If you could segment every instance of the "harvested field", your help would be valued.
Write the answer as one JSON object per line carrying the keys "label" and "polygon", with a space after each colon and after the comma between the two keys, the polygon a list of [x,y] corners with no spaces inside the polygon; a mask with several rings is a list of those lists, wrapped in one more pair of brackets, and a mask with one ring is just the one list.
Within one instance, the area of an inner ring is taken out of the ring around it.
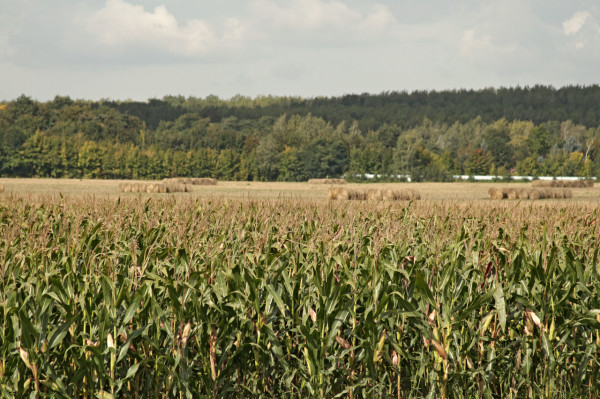
{"label": "harvested field", "polygon": [[[215,185],[206,185],[200,189],[196,186],[192,186],[191,192],[181,192],[170,194],[174,196],[190,196],[194,198],[264,199],[289,198],[308,200],[327,200],[330,186],[317,184],[276,182],[233,182],[223,181]],[[348,189],[369,190],[382,190],[384,200],[394,201],[394,191],[412,189],[418,191],[422,201],[447,202],[489,202],[489,190],[493,188],[501,190],[508,187],[517,190],[524,188],[532,188],[530,183],[479,183],[457,182],[455,183],[380,183],[368,184],[350,183],[340,186]],[[120,187],[134,184],[161,183],[156,181],[108,180],[52,179],[20,179],[0,178],[0,184],[4,185],[6,193],[13,193],[19,195],[62,195],[123,197],[132,196],[145,196],[158,195],[124,190]],[[574,189],[570,201],[580,203],[597,203],[600,207],[600,186]]]}

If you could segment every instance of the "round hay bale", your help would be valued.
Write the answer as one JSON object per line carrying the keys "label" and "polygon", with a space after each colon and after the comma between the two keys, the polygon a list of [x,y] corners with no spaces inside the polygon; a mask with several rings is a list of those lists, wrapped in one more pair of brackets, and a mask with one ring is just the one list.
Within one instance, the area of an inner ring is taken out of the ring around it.
{"label": "round hay bale", "polygon": [[537,200],[542,198],[542,194],[541,194],[540,190],[536,189],[531,189],[529,192],[529,199],[533,200]]}
{"label": "round hay bale", "polygon": [[202,178],[200,179],[198,184],[203,185],[216,185],[217,183],[217,179],[211,178]]}
{"label": "round hay bale", "polygon": [[193,191],[193,185],[191,184],[185,184],[184,187],[184,192],[188,192],[189,193]]}
{"label": "round hay bale", "polygon": [[488,194],[491,200],[502,200],[504,197],[502,190],[497,188],[491,188],[488,190]]}
{"label": "round hay bale", "polygon": [[328,191],[328,199],[331,200],[337,200],[340,190],[340,188],[336,187],[330,187]]}
{"label": "round hay bale", "polygon": [[401,189],[403,190],[397,190],[396,192],[396,196],[397,200],[406,201],[410,200],[410,194],[407,190]]}
{"label": "round hay bale", "polygon": [[343,200],[349,200],[351,196],[351,190],[349,189],[344,188],[340,188],[338,192],[338,199]]}
{"label": "round hay bale", "polygon": [[353,189],[355,190],[350,190],[350,199],[355,200],[361,200],[359,201],[365,200],[367,199],[367,195],[365,191],[358,189]]}
{"label": "round hay bale", "polygon": [[150,183],[145,185],[145,192],[150,193],[152,193],[154,189],[154,184],[152,183]]}
{"label": "round hay bale", "polygon": [[408,198],[408,200],[412,201],[420,199],[420,195],[418,191],[414,189],[406,189],[406,193]]}
{"label": "round hay bale", "polygon": [[521,200],[524,200],[529,199],[529,189],[525,188],[522,188],[517,191],[518,198]]}
{"label": "round hay bale", "polygon": [[518,199],[518,194],[516,189],[512,188],[507,190],[507,197],[509,200],[513,200]]}
{"label": "round hay bale", "polygon": [[167,192],[166,185],[163,183],[158,183],[160,184],[156,184],[158,194],[159,193],[165,193]]}
{"label": "round hay bale", "polygon": [[371,189],[367,191],[367,200],[374,201],[379,201],[383,200],[383,191],[380,189]]}
{"label": "round hay bale", "polygon": [[544,183],[542,180],[535,180],[531,183],[532,187],[543,187]]}
{"label": "round hay bale", "polygon": [[136,193],[140,191],[140,184],[138,183],[132,183],[131,186],[131,191],[132,193]]}
{"label": "round hay bale", "polygon": [[393,201],[396,199],[395,196],[394,190],[390,189],[384,189],[386,190],[382,190],[382,199],[386,201]]}
{"label": "round hay bale", "polygon": [[565,188],[567,189],[563,189],[563,198],[568,199],[572,198],[573,197],[573,193],[571,189]]}

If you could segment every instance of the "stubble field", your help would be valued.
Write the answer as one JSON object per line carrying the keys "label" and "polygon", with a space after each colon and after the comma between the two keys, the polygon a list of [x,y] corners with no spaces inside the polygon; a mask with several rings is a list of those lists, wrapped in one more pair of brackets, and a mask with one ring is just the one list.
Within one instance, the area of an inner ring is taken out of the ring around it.
{"label": "stubble field", "polygon": [[[283,198],[287,198],[307,200],[326,200],[330,185],[318,184],[278,182],[274,183],[260,182],[220,182],[214,186],[193,186],[191,193],[156,194],[124,193],[119,193],[119,184],[132,181],[110,180],[50,179],[14,179],[0,178],[0,185],[5,186],[5,192],[23,195],[70,195],[74,196],[119,197],[166,198],[170,197],[201,198],[249,199],[253,200]],[[411,188],[419,191],[423,200],[442,202],[450,201],[471,203],[481,201],[490,202],[487,191],[491,188],[501,188],[508,187],[517,189],[531,187],[531,183],[458,183],[393,183],[349,184],[342,186],[349,188],[365,188],[376,189],[380,188],[401,189]],[[600,204],[600,190],[598,183],[595,188],[578,188],[573,190],[573,198],[558,203],[567,202],[581,204]]]}
{"label": "stubble field", "polygon": [[161,194],[118,193],[118,181],[40,180],[0,180],[6,191],[0,195],[0,323],[0,392],[6,397],[381,397],[595,397],[599,396],[600,291],[598,187],[573,190],[573,199],[529,201],[489,201],[486,190],[499,185],[481,183],[368,185],[373,187],[416,188],[421,194],[421,201],[327,201],[327,187],[302,183],[227,183],[195,188],[191,193]]}

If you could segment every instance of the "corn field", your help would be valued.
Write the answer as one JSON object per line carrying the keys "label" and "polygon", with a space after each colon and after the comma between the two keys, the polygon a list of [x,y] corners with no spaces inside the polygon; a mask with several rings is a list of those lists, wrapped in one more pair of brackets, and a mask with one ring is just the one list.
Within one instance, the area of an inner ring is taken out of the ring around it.
{"label": "corn field", "polygon": [[294,200],[148,199],[33,197],[0,196],[0,390],[2,397],[59,398],[220,398],[224,397],[333,398],[593,397],[599,397],[600,281],[598,212],[590,205],[428,203],[354,203]]}

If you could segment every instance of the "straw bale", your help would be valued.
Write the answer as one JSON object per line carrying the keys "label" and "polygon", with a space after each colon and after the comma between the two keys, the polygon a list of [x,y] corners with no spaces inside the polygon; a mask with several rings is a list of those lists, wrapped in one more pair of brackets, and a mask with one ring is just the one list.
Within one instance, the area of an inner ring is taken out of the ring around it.
{"label": "straw bale", "polygon": [[529,194],[530,190],[526,188],[522,188],[517,191],[518,198],[522,200],[529,199]]}
{"label": "straw bale", "polygon": [[414,189],[408,189],[409,199],[412,200],[420,200],[421,198],[419,191]]}
{"label": "straw bale", "polygon": [[140,191],[140,188],[141,184],[139,183],[132,183],[131,186],[131,192],[136,193]]}
{"label": "straw bale", "polygon": [[367,195],[365,191],[358,189],[349,189],[347,190],[348,194],[348,199],[351,200],[365,200],[367,199]]}
{"label": "straw bale", "polygon": [[542,194],[540,191],[540,190],[534,188],[529,191],[529,199],[534,200],[540,199],[542,198]]}
{"label": "straw bale", "polygon": [[164,184],[164,183],[160,183],[156,185],[157,187],[158,193],[167,193],[167,185]]}
{"label": "straw bale", "polygon": [[537,180],[532,182],[532,187],[555,188],[579,188],[590,187],[591,182],[593,187],[593,182],[584,180],[555,180],[545,181]]}
{"label": "straw bale", "polygon": [[397,199],[402,201],[406,201],[410,200],[410,194],[407,190],[403,189],[396,191]]}
{"label": "straw bale", "polygon": [[349,198],[349,199],[356,200],[365,200],[367,199],[367,195],[365,191],[359,189],[355,189],[353,190],[349,190],[350,193]]}
{"label": "straw bale", "polygon": [[209,178],[195,178],[192,180],[194,185],[216,185],[217,183],[217,179]]}
{"label": "straw bale", "polygon": [[502,200],[504,197],[504,195],[501,189],[495,188],[490,188],[488,191],[488,193],[490,197],[490,199],[495,200]]}
{"label": "straw bale", "polygon": [[535,180],[531,183],[532,187],[543,187],[545,183],[544,181],[540,180]]}
{"label": "straw bale", "polygon": [[512,188],[509,188],[507,192],[507,198],[511,200],[518,199],[518,194],[516,189]]}
{"label": "straw bale", "polygon": [[382,199],[386,201],[392,201],[396,200],[396,195],[394,190],[390,189],[384,189],[382,193]]}
{"label": "straw bale", "polygon": [[367,191],[367,200],[375,201],[379,201],[383,200],[383,191],[380,189],[371,189]]}
{"label": "straw bale", "polygon": [[308,182],[310,184],[345,184],[348,182],[344,179],[309,179]]}
{"label": "straw bale", "polygon": [[152,183],[150,183],[145,185],[145,192],[149,193],[153,193],[154,191],[154,184]]}
{"label": "straw bale", "polygon": [[351,192],[352,190],[345,188],[340,188],[339,192],[338,193],[338,198],[343,200],[347,200],[351,199]]}
{"label": "straw bale", "polygon": [[563,189],[563,197],[567,199],[572,198],[573,196],[572,190],[571,190],[567,188],[565,189]]}
{"label": "straw bale", "polygon": [[331,200],[337,200],[339,195],[340,189],[339,187],[330,187],[328,191],[328,199]]}
{"label": "straw bale", "polygon": [[558,188],[554,190],[553,189],[554,198],[556,199],[560,199],[564,198],[564,188]]}

